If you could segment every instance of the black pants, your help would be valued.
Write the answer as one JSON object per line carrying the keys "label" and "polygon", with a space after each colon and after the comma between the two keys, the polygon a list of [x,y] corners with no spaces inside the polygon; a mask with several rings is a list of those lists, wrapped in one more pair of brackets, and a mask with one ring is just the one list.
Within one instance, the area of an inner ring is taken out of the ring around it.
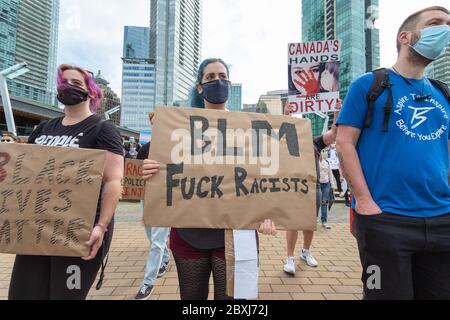
{"label": "black pants", "polygon": [[[80,258],[72,257],[30,256],[16,256],[10,283],[8,300],[85,300],[95,280],[104,258],[108,254],[113,234],[114,224],[112,221],[108,228],[109,230],[105,235],[103,245],[99,250],[97,255],[92,261],[85,261]],[[80,271],[80,287],[72,289],[74,282],[71,277],[77,272],[71,267],[74,266]]]}
{"label": "black pants", "polygon": [[[364,287],[364,299],[369,300],[411,300],[450,299],[450,214],[434,218],[414,218],[383,213],[382,215],[370,216],[355,215],[354,226],[355,235],[357,239],[363,271],[362,279]],[[377,269],[379,273],[379,287],[375,287],[377,280]]]}
{"label": "black pants", "polygon": [[337,188],[338,188],[337,190],[340,194],[343,190],[342,189],[341,178],[339,169],[333,169],[332,171],[335,178],[337,184]]}

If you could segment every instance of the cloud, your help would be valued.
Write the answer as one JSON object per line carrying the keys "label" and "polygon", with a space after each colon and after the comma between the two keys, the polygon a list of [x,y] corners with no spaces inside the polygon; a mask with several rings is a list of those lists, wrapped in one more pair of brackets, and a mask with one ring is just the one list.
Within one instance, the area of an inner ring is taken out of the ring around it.
{"label": "cloud", "polygon": [[[301,41],[301,0],[203,0],[203,57],[221,57],[231,65],[231,81],[243,84],[243,103],[256,103],[260,96],[269,90],[287,89],[287,43]],[[111,87],[119,94],[121,90],[121,63],[123,40],[123,29],[125,25],[149,26],[150,0],[61,0],[61,25],[58,61],[77,64],[96,72],[101,69],[105,77],[111,82]],[[375,25],[380,29],[381,41],[381,65],[390,66],[395,62],[396,56],[395,39],[397,30],[402,21],[410,14],[422,8],[433,5],[448,6],[448,0],[402,0],[398,1],[380,0],[380,18]]]}
{"label": "cloud", "polygon": [[149,26],[150,14],[150,0],[129,0],[125,1],[119,0],[61,0],[58,63],[69,63],[84,67],[95,73],[100,69],[106,79],[111,82],[111,87],[119,94],[121,90],[121,83],[123,43],[123,30],[125,25]]}

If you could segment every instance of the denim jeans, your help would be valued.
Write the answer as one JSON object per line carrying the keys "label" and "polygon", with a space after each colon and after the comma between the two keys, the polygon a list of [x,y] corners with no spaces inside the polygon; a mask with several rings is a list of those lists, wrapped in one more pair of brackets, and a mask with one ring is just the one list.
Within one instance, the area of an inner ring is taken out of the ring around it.
{"label": "denim jeans", "polygon": [[321,220],[322,224],[327,223],[328,205],[329,203],[332,190],[331,189],[331,183],[322,183],[320,184],[321,188],[321,194],[322,192],[321,201]]}
{"label": "denim jeans", "polygon": [[170,257],[170,253],[167,246],[167,242],[170,232],[170,228],[166,228],[146,227],[146,231],[147,237],[151,244],[146,266],[144,281],[143,283],[146,285],[152,286],[157,278],[160,267],[164,264],[168,264]]}

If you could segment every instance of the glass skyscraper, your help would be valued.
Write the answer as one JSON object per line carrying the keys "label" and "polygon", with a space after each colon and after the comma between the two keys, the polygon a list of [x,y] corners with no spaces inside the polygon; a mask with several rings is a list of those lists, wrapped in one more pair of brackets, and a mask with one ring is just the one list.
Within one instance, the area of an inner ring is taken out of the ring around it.
{"label": "glass skyscraper", "polygon": [[16,47],[17,29],[17,25],[19,5],[19,0],[0,0],[0,66],[0,70],[3,70],[15,64],[15,53]]}
{"label": "glass skyscraper", "polygon": [[442,81],[443,82],[450,86],[450,45],[449,45],[446,50],[444,54],[426,68],[426,75],[431,78]]}
{"label": "glass skyscraper", "polygon": [[[10,66],[17,63],[26,62],[28,63],[29,72],[13,81],[10,84],[11,95],[40,102],[49,105],[55,105],[56,90],[55,85],[56,70],[60,4],[59,0],[45,0],[41,1],[29,0],[22,0],[18,1],[10,0],[1,0],[2,12],[5,7],[11,13],[11,17],[7,18],[8,23],[2,22],[9,30],[7,49],[8,60],[1,64],[5,66]],[[11,50],[15,44],[15,47],[13,51],[14,59],[12,59]]]}
{"label": "glass skyscraper", "polygon": [[126,26],[124,32],[123,64],[122,81],[122,97],[121,126],[140,131],[151,131],[151,125],[147,115],[150,112],[154,111],[155,81],[155,65],[149,58],[150,29],[146,27],[136,27]]}
{"label": "glass skyscraper", "polygon": [[232,84],[231,87],[230,95],[227,106],[228,110],[233,111],[242,111],[242,84]]}
{"label": "glass skyscraper", "polygon": [[201,56],[202,22],[202,0],[152,0],[150,18],[151,25],[150,48],[150,59],[154,60],[156,64],[155,106],[169,106],[182,103],[188,99],[196,79],[197,69],[200,62]]}
{"label": "glass skyscraper", "polygon": [[147,27],[125,26],[124,33],[123,58],[149,58],[149,49],[150,29]]}
{"label": "glass skyscraper", "polygon": [[[302,0],[302,41],[304,42],[337,39],[341,40],[340,86],[341,98],[344,98],[351,84],[356,78],[365,73],[379,67],[380,59],[379,30],[375,28],[374,23],[378,16],[378,0]],[[313,114],[305,116],[313,121],[313,131],[314,135],[318,135],[322,133],[325,124],[319,116]]]}

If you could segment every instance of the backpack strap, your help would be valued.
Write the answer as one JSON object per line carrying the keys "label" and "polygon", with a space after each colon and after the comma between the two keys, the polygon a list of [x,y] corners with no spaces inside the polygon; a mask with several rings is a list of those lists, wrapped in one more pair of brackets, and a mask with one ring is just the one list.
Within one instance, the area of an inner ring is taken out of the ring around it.
{"label": "backpack strap", "polygon": [[389,90],[389,94],[384,109],[383,132],[387,132],[392,106],[393,98],[392,93],[392,89],[389,78],[389,70],[385,68],[381,68],[373,71],[375,78],[373,82],[372,86],[368,93],[367,97],[368,107],[368,112],[365,124],[365,128],[370,128],[373,121],[374,114],[375,110],[375,104],[378,99],[383,93],[387,89]]}
{"label": "backpack strap", "polygon": [[429,78],[429,80],[432,84],[432,85],[436,87],[442,92],[449,103],[450,103],[450,90],[448,86],[448,85],[441,81],[434,79]]}

